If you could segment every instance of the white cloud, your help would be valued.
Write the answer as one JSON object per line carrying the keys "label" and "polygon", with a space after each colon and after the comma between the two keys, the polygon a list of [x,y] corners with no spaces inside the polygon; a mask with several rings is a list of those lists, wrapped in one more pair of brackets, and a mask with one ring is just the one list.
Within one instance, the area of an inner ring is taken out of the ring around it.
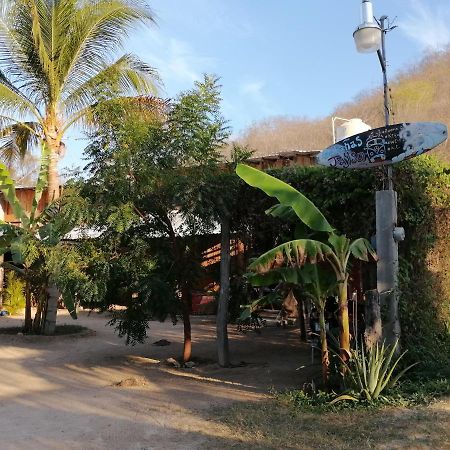
{"label": "white cloud", "polygon": [[[238,89],[241,95],[241,101],[245,109],[252,109],[256,108],[265,115],[272,115],[276,114],[276,110],[269,100],[266,96],[264,90],[266,83],[261,80],[254,80],[241,83]],[[251,106],[247,105],[251,102]]]}
{"label": "white cloud", "polygon": [[213,72],[216,65],[216,59],[211,57],[200,55],[187,42],[171,37],[166,37],[153,33],[148,33],[146,37],[146,41],[139,40],[133,41],[133,47],[138,55],[145,61],[149,63],[157,69],[167,88],[173,87],[176,92],[189,86],[195,81],[201,79],[203,73],[209,73]]}
{"label": "white cloud", "polygon": [[266,84],[262,81],[253,81],[251,82],[247,82],[242,84],[240,88],[240,90],[243,94],[247,94],[252,96],[255,97],[261,97],[262,95],[262,90]]}
{"label": "white cloud", "polygon": [[404,20],[399,23],[401,30],[412,39],[418,42],[424,49],[431,50],[443,50],[450,42],[450,5],[439,5],[435,8],[432,8],[421,0],[412,0],[410,3],[411,11]]}

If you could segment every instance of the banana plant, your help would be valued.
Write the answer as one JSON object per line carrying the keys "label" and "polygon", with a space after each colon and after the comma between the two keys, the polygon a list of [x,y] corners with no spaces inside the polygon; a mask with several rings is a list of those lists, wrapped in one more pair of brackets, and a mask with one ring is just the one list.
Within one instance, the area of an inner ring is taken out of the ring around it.
{"label": "banana plant", "polygon": [[[48,305],[47,287],[54,277],[46,270],[46,260],[62,238],[74,226],[69,219],[60,216],[61,204],[61,199],[49,204],[39,215],[38,210],[39,202],[47,185],[49,158],[49,152],[45,145],[42,147],[41,164],[30,212],[29,214],[16,197],[15,185],[5,165],[0,162],[0,190],[11,207],[13,213],[20,221],[20,225],[10,224],[0,220],[0,255],[11,252],[12,262],[4,262],[3,266],[18,273],[25,281],[26,306],[25,311],[25,331],[29,332],[32,328],[31,309],[31,302],[32,292],[39,301],[34,326],[35,331],[42,331],[45,322],[41,319],[48,319],[47,314],[49,310],[56,311],[57,298],[53,299],[56,305]],[[65,304],[71,315],[76,319],[74,297],[68,293],[64,297]]]}
{"label": "banana plant", "polygon": [[327,298],[335,294],[338,284],[333,274],[322,266],[317,264],[308,264],[303,267],[300,272],[302,279],[303,294],[310,299],[317,309],[319,313],[320,339],[321,345],[321,355],[323,383],[327,388],[329,379],[329,368],[330,364],[327,337],[325,317],[325,310]]}
{"label": "banana plant", "polygon": [[[333,273],[322,265],[308,263],[300,267],[283,267],[274,269],[264,273],[253,273],[247,274],[247,278],[254,287],[270,286],[277,285],[287,285],[291,287],[295,287],[300,291],[302,296],[309,299],[317,309],[319,313],[320,339],[321,345],[321,355],[323,382],[324,386],[328,386],[329,374],[329,364],[330,366],[325,317],[325,310],[327,298],[336,293],[337,285],[336,278]],[[256,301],[258,307],[261,299]]]}
{"label": "banana plant", "polygon": [[312,201],[288,184],[257,169],[240,163],[236,170],[237,175],[248,184],[261,190],[268,195],[277,199],[280,203],[265,212],[276,217],[286,218],[294,215],[305,226],[318,235],[317,239],[297,239],[284,243],[265,253],[251,263],[249,269],[255,272],[264,273],[274,268],[286,265],[290,267],[300,267],[308,263],[316,264],[321,261],[326,261],[333,270],[338,284],[339,308],[339,336],[340,354],[343,361],[347,361],[350,355],[350,339],[348,305],[348,282],[351,257],[368,262],[371,255],[376,260],[376,255],[368,239],[360,238],[352,241],[342,234],[338,233]]}

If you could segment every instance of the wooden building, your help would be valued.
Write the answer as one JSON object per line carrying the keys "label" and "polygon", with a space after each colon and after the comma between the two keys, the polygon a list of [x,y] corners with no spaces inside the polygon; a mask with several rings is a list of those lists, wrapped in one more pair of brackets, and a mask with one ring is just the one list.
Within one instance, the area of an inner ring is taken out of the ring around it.
{"label": "wooden building", "polygon": [[[35,193],[35,186],[28,187],[24,186],[16,187],[16,196],[19,201],[28,214],[32,213],[31,212],[32,204]],[[20,225],[20,220],[13,215],[12,209],[10,205],[6,200],[3,195],[0,194],[0,219],[7,223],[11,223],[16,225]],[[45,208],[47,195],[46,190],[44,190],[43,194],[39,202],[37,210],[38,214]]]}
{"label": "wooden building", "polygon": [[315,159],[316,155],[321,152],[318,150],[292,150],[290,151],[285,151],[272,154],[262,155],[257,155],[250,158],[247,162],[250,165],[258,169],[263,170],[274,168],[279,168],[289,166],[312,166],[316,164]]}

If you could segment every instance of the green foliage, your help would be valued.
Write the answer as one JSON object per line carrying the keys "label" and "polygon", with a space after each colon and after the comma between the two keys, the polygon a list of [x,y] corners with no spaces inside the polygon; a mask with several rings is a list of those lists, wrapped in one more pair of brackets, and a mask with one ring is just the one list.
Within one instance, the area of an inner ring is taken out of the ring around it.
{"label": "green foliage", "polygon": [[14,315],[22,311],[25,307],[25,284],[20,278],[14,271],[9,271],[6,275],[6,287],[3,292],[4,304],[3,302],[4,307],[8,310],[10,314]]}
{"label": "green foliage", "polygon": [[94,241],[98,262],[90,261],[89,273],[103,277],[106,284],[100,289],[103,293],[94,304],[105,310],[116,304],[125,306],[124,310],[115,312],[111,324],[115,326],[120,336],[126,336],[127,343],[143,342],[147,333],[149,319],[163,320],[180,312],[182,304],[189,306],[188,294],[202,271],[200,264],[202,248],[198,236],[210,232],[215,225],[214,221],[226,207],[227,199],[219,205],[217,199],[225,197],[216,193],[223,192],[223,183],[219,186],[218,181],[228,179],[228,171],[222,171],[218,164],[222,160],[220,149],[230,133],[220,111],[220,85],[215,77],[205,76],[203,80],[177,98],[143,114],[139,98],[129,102],[105,102],[96,109],[97,128],[91,136],[93,142],[87,150],[90,179],[82,182],[82,196],[90,205],[91,215],[90,226],[103,230],[101,236]]}
{"label": "green foliage", "polygon": [[398,383],[398,385],[385,392],[385,394],[372,401],[362,400],[357,402],[351,401],[333,402],[337,395],[335,392],[326,392],[318,390],[311,392],[303,390],[292,390],[277,394],[277,400],[282,404],[298,412],[311,412],[320,414],[325,412],[340,411],[350,409],[376,409],[390,406],[401,407],[414,407],[422,405],[429,405],[442,397],[446,397],[450,391],[450,380],[446,378],[415,382],[405,379]]}
{"label": "green foliage", "polygon": [[306,197],[294,188],[280,180],[256,169],[239,163],[235,172],[250,185],[258,188],[264,191],[267,195],[277,198],[281,206],[285,206],[291,208],[302,222],[314,231],[321,231],[331,233],[334,231],[332,226],[328,222],[325,217],[317,207]]}
{"label": "green foliage", "polygon": [[[450,376],[450,271],[450,167],[430,156],[424,155],[394,167],[395,182],[399,203],[399,225],[405,227],[407,239],[399,244],[400,262],[400,317],[402,328],[402,347],[409,350],[405,357],[405,362],[423,361],[412,374]],[[333,225],[352,240],[362,235],[373,236],[375,232],[375,209],[374,194],[378,187],[377,172],[373,170],[346,171],[319,167],[287,167],[270,170],[270,174],[284,181],[303,193],[317,205],[325,217],[332,218]],[[274,206],[274,200],[243,183],[240,187],[238,209],[243,203],[247,209],[239,209],[236,221],[245,225],[245,229],[240,235],[250,249],[249,256],[259,255],[284,242],[304,236],[305,230],[300,230],[301,234],[296,233],[296,214],[281,219],[263,213]],[[363,268],[363,289],[374,289],[376,285],[375,263],[364,263]]]}
{"label": "green foliage", "polygon": [[377,400],[385,390],[393,387],[403,375],[417,363],[410,365],[402,370],[394,376],[394,372],[405,352],[394,359],[395,352],[398,345],[398,341],[390,347],[383,344],[380,346],[378,343],[371,348],[365,350],[362,342],[360,348],[352,349],[349,362],[344,362],[346,369],[344,376],[345,380],[350,384],[350,394],[343,394],[333,400],[333,404],[344,400],[357,401],[364,400],[369,402]]}
{"label": "green foliage", "polygon": [[428,374],[446,376],[450,376],[450,299],[450,168],[431,157],[425,156],[401,165],[397,175],[399,190],[399,215],[406,232],[407,239],[400,247],[400,286],[401,292],[400,313],[404,345],[409,349],[408,360],[416,360],[427,361],[417,369],[424,375]]}
{"label": "green foliage", "polygon": [[[46,310],[47,297],[46,288],[49,284],[53,284],[62,292],[64,303],[72,317],[76,319],[76,312],[77,296],[88,297],[96,294],[95,285],[89,277],[83,271],[85,264],[77,250],[78,244],[71,245],[62,241],[65,235],[85,218],[85,205],[79,198],[77,189],[69,184],[63,197],[48,205],[39,215],[35,214],[37,205],[47,178],[47,173],[44,162],[38,180],[32,204],[32,213],[30,218],[20,226],[5,224],[0,225],[3,232],[1,238],[1,254],[11,251],[12,261],[3,263],[5,267],[15,272],[21,280],[27,293],[33,296],[38,305],[33,327],[35,332],[41,331],[45,318],[41,313]],[[16,207],[19,217],[25,214],[25,210],[18,201]],[[14,184],[11,188],[15,191]]]}

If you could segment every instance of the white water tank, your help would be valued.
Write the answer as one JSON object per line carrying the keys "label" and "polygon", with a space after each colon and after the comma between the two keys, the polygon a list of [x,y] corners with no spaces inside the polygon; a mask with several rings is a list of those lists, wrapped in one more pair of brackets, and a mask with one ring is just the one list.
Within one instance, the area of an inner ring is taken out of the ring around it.
{"label": "white water tank", "polygon": [[364,123],[361,119],[357,118],[353,118],[344,122],[340,125],[336,127],[336,142],[340,141],[348,137],[370,130],[372,128],[368,124]]}

